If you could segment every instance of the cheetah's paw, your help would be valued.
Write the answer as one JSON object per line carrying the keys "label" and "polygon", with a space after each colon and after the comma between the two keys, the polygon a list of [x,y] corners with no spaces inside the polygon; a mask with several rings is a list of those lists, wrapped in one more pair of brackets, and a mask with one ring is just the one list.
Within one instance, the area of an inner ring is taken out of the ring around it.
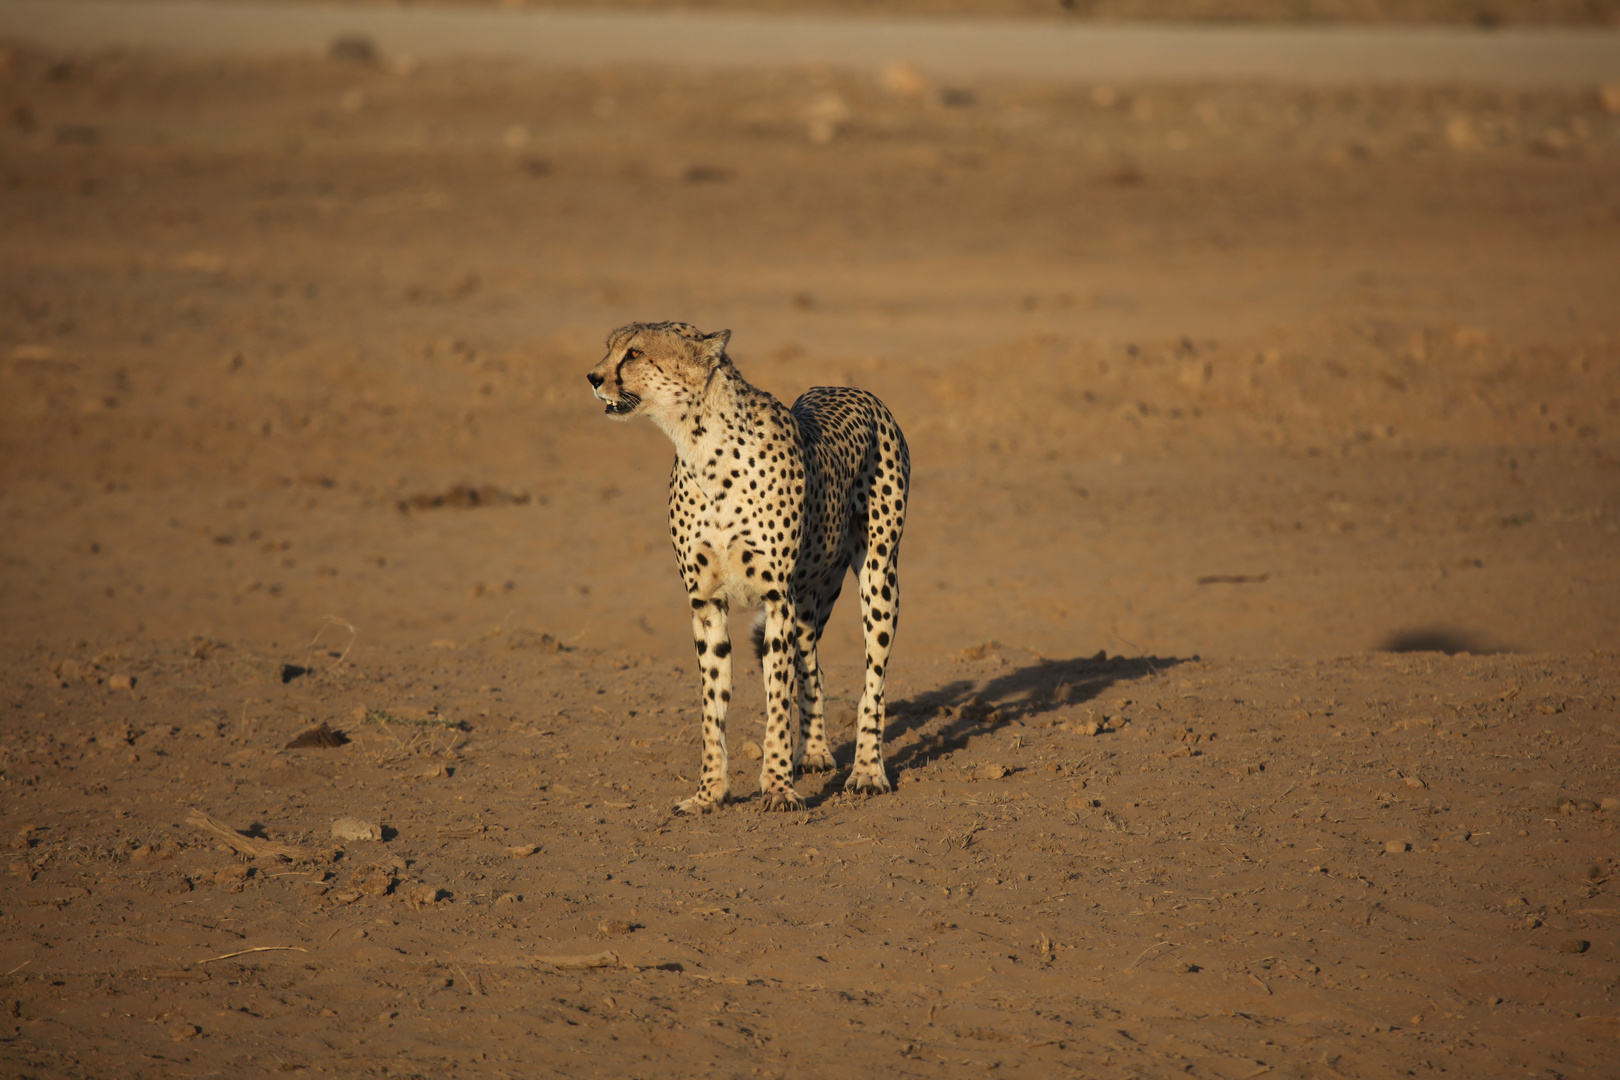
{"label": "cheetah's paw", "polygon": [[800,811],[805,809],[805,804],[802,798],[794,791],[790,789],[786,791],[768,791],[763,793],[761,805],[762,810],[766,812],[780,811],[785,812]]}
{"label": "cheetah's paw", "polygon": [[690,798],[678,802],[673,808],[675,813],[689,815],[701,815],[713,812],[729,801],[729,795],[721,795],[718,799],[701,793]]}
{"label": "cheetah's paw", "polygon": [[827,750],[813,752],[807,751],[800,765],[801,771],[805,773],[831,771],[836,769],[836,762],[831,752]]}
{"label": "cheetah's paw", "polygon": [[844,786],[845,791],[854,794],[878,794],[892,791],[892,785],[885,771],[880,768],[874,772],[854,772]]}

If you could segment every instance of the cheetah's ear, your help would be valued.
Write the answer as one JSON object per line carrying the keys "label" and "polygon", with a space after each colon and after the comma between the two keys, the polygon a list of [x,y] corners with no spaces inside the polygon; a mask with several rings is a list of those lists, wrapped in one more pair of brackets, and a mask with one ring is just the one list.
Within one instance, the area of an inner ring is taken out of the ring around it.
{"label": "cheetah's ear", "polygon": [[725,350],[731,336],[731,330],[725,329],[705,336],[700,339],[701,353],[705,360],[717,364],[726,358]]}

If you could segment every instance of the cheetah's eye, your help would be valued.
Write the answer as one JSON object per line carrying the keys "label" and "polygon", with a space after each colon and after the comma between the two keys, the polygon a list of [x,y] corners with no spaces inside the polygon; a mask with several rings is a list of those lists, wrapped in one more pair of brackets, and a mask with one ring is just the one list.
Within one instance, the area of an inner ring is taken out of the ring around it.
{"label": "cheetah's eye", "polygon": [[625,360],[633,360],[638,359],[644,354],[641,350],[632,348],[627,350],[625,354]]}

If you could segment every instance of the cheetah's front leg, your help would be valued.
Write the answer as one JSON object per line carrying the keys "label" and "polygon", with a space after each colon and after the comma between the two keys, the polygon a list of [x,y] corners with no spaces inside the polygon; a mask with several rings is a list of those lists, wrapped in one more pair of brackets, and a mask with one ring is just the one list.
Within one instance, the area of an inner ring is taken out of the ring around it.
{"label": "cheetah's front leg", "polygon": [[797,694],[797,630],[792,600],[783,598],[774,591],[766,597],[763,664],[766,700],[765,735],[760,783],[763,810],[804,810],[804,802],[793,786],[795,731],[793,711]]}
{"label": "cheetah's front leg", "polygon": [[730,800],[728,764],[725,736],[726,715],[730,697],[732,670],[726,601],[719,599],[706,601],[694,598],[692,602],[694,641],[702,678],[702,720],[703,754],[700,786],[697,794],[676,804],[674,808],[677,813],[699,814],[713,811]]}

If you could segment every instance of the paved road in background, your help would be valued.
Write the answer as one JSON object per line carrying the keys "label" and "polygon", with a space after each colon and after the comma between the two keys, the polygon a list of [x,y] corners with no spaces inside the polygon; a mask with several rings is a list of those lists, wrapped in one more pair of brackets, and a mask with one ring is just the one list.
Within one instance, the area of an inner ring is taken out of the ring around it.
{"label": "paved road in background", "polygon": [[58,48],[130,47],[209,55],[267,55],[325,50],[340,34],[368,36],[384,54],[433,59],[476,56],[521,58],[552,65],[652,64],[685,69],[729,69],[821,64],[869,71],[905,59],[938,78],[1021,77],[1087,82],[1240,80],[1300,83],[1461,84],[1507,87],[1590,85],[1620,81],[1620,32],[1588,28],[1485,30],[1451,27],[1102,25],[1030,20],[935,20],[699,13],[589,12],[184,0],[0,0],[0,33]]}

